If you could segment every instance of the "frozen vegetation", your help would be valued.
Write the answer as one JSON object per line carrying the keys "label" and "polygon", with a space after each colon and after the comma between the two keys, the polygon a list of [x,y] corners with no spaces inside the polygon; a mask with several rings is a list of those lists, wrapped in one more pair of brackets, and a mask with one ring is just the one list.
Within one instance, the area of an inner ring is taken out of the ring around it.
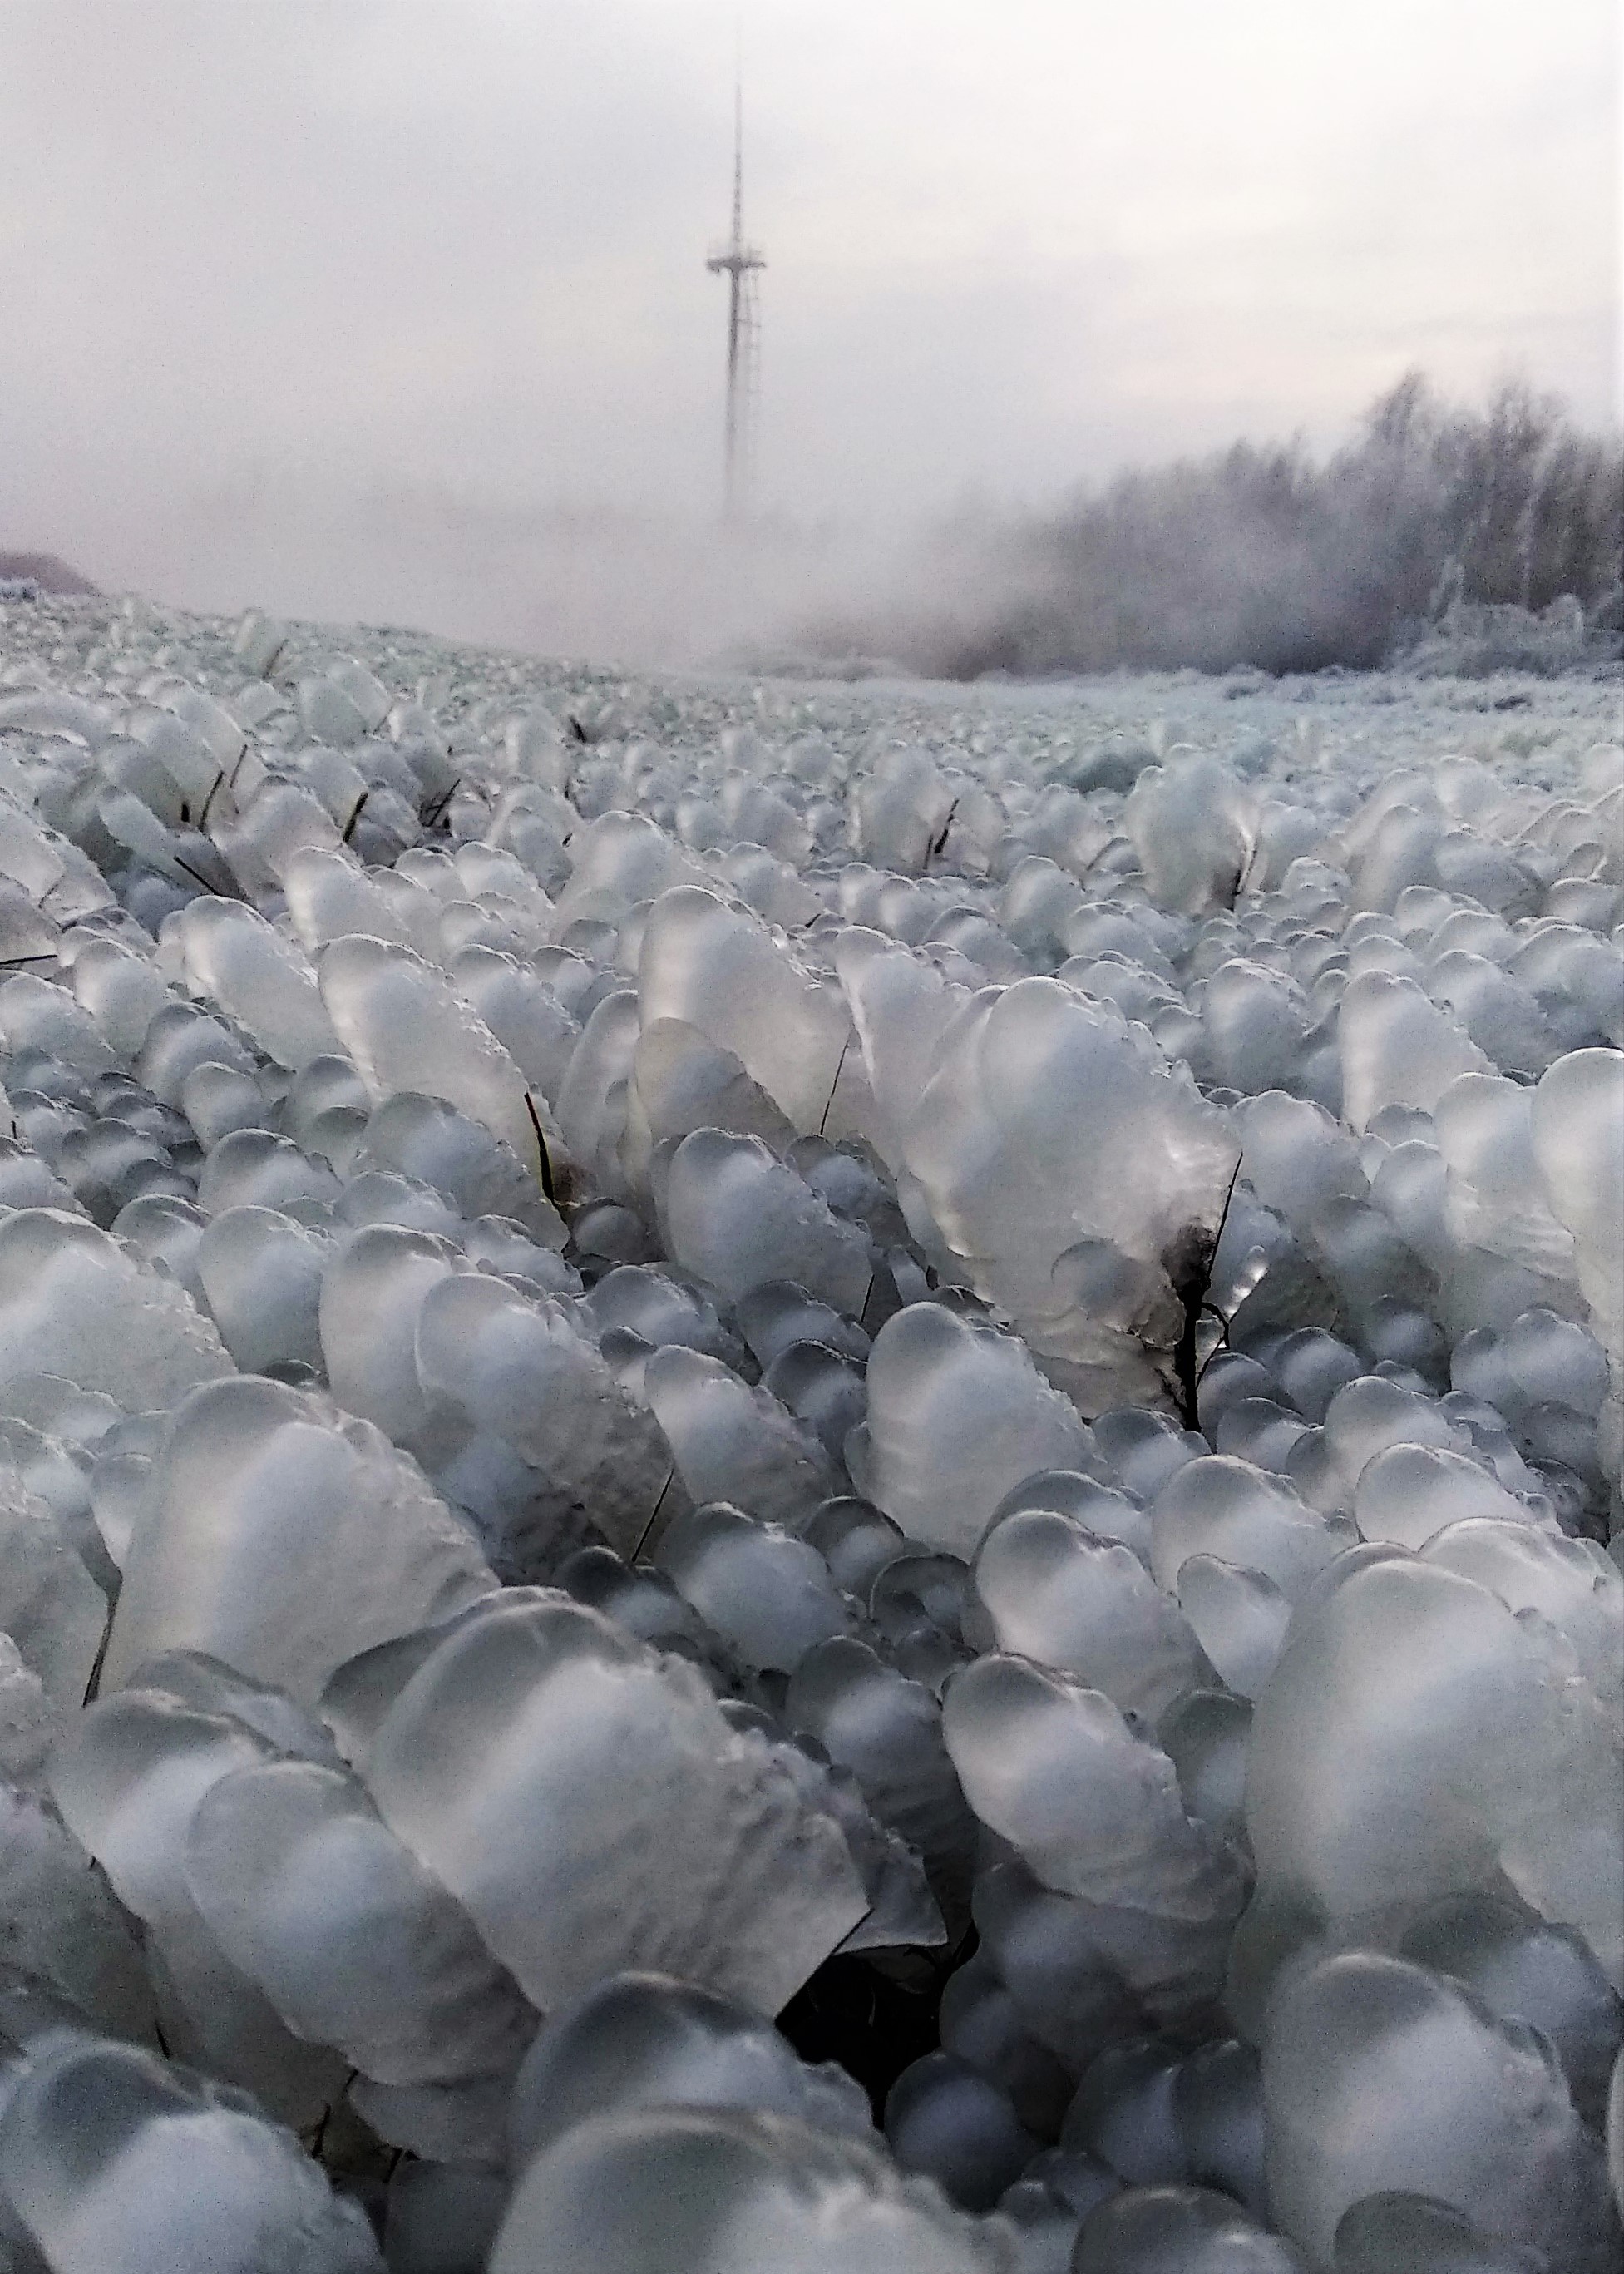
{"label": "frozen vegetation", "polygon": [[1015,688],[629,680],[395,634],[228,622],[83,597],[0,601],[0,2262],[16,2274],[1611,2274],[1624,2187],[1624,774],[1614,686],[1594,679],[1131,680]]}
{"label": "frozen vegetation", "polygon": [[1510,381],[1480,408],[1450,405],[1414,370],[1370,406],[1351,437],[1327,457],[1315,457],[1303,443],[1237,443],[1204,458],[1130,471],[1043,516],[969,513],[939,532],[933,553],[883,596],[827,608],[812,633],[824,652],[867,645],[958,680],[1000,668],[1020,674],[1199,666],[1303,670],[1399,665],[1419,675],[1488,677],[1510,669],[1547,677],[1616,664],[1624,650],[1624,455],[1616,434],[1582,432],[1560,402]]}

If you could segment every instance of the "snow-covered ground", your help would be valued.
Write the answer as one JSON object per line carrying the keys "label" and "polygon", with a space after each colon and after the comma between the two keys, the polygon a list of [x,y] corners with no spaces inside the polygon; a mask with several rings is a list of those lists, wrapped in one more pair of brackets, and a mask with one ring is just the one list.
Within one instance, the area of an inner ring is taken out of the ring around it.
{"label": "snow-covered ground", "polygon": [[0,603],[0,2263],[79,2270],[808,2274],[1335,2274],[1611,2268],[1624,2187],[1624,1607],[1619,1468],[1624,1349],[1624,781],[1617,679],[1163,678],[1022,685],[624,675],[373,630],[207,619],[94,598]]}

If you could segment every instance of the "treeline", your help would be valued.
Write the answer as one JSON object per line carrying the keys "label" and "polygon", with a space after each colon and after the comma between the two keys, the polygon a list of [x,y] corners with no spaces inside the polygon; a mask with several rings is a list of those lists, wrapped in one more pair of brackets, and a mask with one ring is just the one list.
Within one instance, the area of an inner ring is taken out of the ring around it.
{"label": "treeline", "polygon": [[1553,668],[1619,651],[1624,472],[1618,445],[1579,431],[1559,401],[1507,384],[1481,411],[1442,403],[1422,374],[1410,373],[1371,408],[1348,446],[1318,463],[1300,443],[1260,447],[1241,442],[1212,457],[1125,475],[1042,521],[980,536],[983,577],[967,576],[962,557],[951,584],[962,595],[979,580],[983,600],[888,628],[889,646],[914,666],[942,675],[1252,666],[1273,673],[1377,666],[1426,644],[1436,659],[1455,636],[1481,669],[1504,659]]}

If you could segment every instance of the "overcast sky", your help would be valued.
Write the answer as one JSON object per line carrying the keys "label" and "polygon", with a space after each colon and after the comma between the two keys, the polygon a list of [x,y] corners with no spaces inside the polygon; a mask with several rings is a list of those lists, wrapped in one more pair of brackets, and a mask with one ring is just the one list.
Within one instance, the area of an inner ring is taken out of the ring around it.
{"label": "overcast sky", "polygon": [[891,523],[969,497],[1041,502],[1081,478],[1250,433],[1334,440],[1374,392],[1416,362],[1465,396],[1512,371],[1562,391],[1589,422],[1615,415],[1619,81],[1612,0],[0,0],[0,544],[51,546],[99,577],[199,602],[380,607],[397,598],[384,568],[338,525],[439,513],[448,532],[562,504],[679,520],[708,514],[718,494],[724,287],[702,264],[728,216],[733,22],[743,21],[748,224],[765,248],[759,495],[791,515]]}

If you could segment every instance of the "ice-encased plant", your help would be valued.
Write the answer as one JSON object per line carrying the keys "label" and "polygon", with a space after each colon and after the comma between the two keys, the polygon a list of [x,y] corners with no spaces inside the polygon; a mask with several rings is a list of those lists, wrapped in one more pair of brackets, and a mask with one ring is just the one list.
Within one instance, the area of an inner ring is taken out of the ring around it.
{"label": "ice-encased plant", "polygon": [[[1193,1348],[1180,1351],[1199,1305],[1240,1151],[1222,1111],[1204,1101],[1185,1071],[1170,1065],[1147,1030],[1058,982],[1038,978],[945,1001],[942,985],[893,989],[891,967],[905,950],[841,959],[870,1079],[899,1160],[898,1192],[925,1246],[935,1246],[944,1266],[1011,1321],[1050,1374],[1090,1414],[1132,1404],[1177,1404],[1192,1421]],[[917,1087],[887,1078],[893,1020],[910,1027],[899,1046],[915,1055]],[[931,1038],[911,996],[921,990],[940,1024]]]}

